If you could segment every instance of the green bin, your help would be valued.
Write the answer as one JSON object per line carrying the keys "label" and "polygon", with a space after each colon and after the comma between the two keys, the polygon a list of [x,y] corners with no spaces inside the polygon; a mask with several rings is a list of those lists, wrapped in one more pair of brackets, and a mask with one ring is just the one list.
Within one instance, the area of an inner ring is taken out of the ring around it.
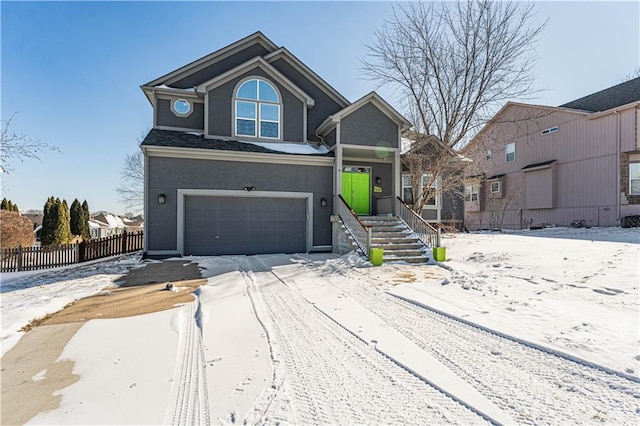
{"label": "green bin", "polygon": [[382,265],[383,261],[383,248],[370,248],[370,254],[369,258],[371,263],[375,266],[379,266]]}
{"label": "green bin", "polygon": [[441,262],[446,260],[446,248],[444,247],[433,247],[433,257],[435,261],[437,261]]}

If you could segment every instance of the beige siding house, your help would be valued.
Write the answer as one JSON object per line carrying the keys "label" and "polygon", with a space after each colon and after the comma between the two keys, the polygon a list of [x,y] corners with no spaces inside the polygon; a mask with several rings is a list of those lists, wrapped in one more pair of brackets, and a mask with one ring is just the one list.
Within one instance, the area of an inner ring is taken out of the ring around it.
{"label": "beige siding house", "polygon": [[590,226],[616,226],[626,216],[640,214],[640,77],[557,107],[543,106],[509,102],[494,117],[472,140],[462,152],[474,159],[478,173],[469,179],[465,197],[465,223],[468,229],[495,228],[519,229],[546,224],[566,226],[575,222]]}

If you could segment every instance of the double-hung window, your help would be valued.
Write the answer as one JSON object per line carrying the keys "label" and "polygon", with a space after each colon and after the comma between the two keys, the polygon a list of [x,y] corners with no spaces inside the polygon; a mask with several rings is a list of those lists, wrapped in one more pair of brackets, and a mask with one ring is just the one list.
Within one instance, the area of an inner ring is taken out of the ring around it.
{"label": "double-hung window", "polygon": [[241,84],[235,94],[235,134],[238,136],[245,136],[272,139],[281,139],[281,106],[280,99],[276,90],[270,83],[260,79],[250,79]]}
{"label": "double-hung window", "polygon": [[464,199],[465,201],[470,202],[477,201],[478,199],[478,193],[479,193],[478,189],[479,189],[477,185],[467,185],[465,186]]}
{"label": "double-hung window", "polygon": [[505,162],[509,163],[510,162],[514,162],[516,157],[516,146],[515,142],[512,142],[505,145]]}
{"label": "double-hung window", "polygon": [[[420,198],[424,192],[425,187],[430,184],[433,189],[431,192],[432,198],[425,203],[424,206],[436,206],[438,197],[437,191],[438,185],[437,179],[431,179],[431,175],[427,174],[422,174],[420,184],[417,189],[416,200],[420,199]],[[402,174],[402,195],[403,201],[408,204],[412,204],[414,203],[412,183],[410,174]],[[432,183],[429,183],[430,179]]]}
{"label": "double-hung window", "polygon": [[629,163],[629,195],[640,195],[640,163]]}

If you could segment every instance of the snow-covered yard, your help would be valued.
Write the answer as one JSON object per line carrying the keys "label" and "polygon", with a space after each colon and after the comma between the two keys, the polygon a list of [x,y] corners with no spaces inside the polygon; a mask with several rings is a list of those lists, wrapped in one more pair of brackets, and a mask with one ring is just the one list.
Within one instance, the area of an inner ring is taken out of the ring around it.
{"label": "snow-covered yard", "polygon": [[[640,240],[638,229],[554,229],[503,234],[493,233],[458,234],[445,237],[448,259],[441,267],[388,264],[375,268],[353,255],[274,255],[185,258],[201,265],[208,284],[198,290],[194,301],[166,311],[126,318],[89,320],[74,333],[56,360],[71,361],[76,382],[54,391],[60,398],[58,407],[41,410],[29,424],[179,424],[263,422],[305,424],[383,423],[387,424],[554,423],[584,423],[638,424],[640,417]],[[17,331],[32,319],[57,310],[74,299],[96,293],[130,268],[143,266],[137,257],[35,274],[2,274],[2,353],[8,355],[23,333]],[[33,383],[47,383],[48,369],[33,372]]]}

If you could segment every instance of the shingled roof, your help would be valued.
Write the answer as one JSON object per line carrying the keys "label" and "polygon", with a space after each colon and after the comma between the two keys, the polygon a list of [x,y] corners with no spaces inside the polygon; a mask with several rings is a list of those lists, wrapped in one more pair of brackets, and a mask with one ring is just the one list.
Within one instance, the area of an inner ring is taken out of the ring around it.
{"label": "shingled roof", "polygon": [[631,103],[636,101],[640,101],[640,77],[633,79],[611,87],[581,98],[559,106],[561,107],[595,112],[608,110],[613,108]]}
{"label": "shingled roof", "polygon": [[320,157],[329,157],[333,156],[333,152],[328,152],[325,154],[310,154],[288,153],[267,148],[252,143],[223,139],[209,139],[200,134],[188,133],[188,132],[157,129],[151,129],[141,144],[141,146],[156,146],[167,147],[190,148],[243,152],[275,154],[298,155]]}

